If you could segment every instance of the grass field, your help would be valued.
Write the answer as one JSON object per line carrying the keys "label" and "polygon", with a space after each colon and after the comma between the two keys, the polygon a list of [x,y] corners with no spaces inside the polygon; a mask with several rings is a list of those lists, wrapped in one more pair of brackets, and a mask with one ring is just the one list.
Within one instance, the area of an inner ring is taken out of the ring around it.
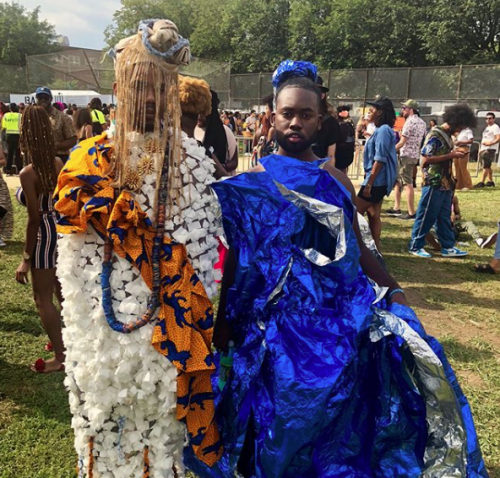
{"label": "grass field", "polygon": [[[444,345],[452,364],[471,403],[482,448],[492,478],[500,478],[500,281],[498,277],[477,275],[472,269],[473,263],[486,261],[493,255],[491,250],[480,250],[468,237],[470,255],[463,259],[420,259],[406,253],[411,223],[396,219],[384,218],[383,235],[383,249],[390,271],[406,289],[409,299],[430,333],[438,337]],[[29,371],[29,365],[38,357],[50,357],[43,349],[47,340],[42,329],[32,300],[30,286],[21,286],[14,281],[14,273],[20,260],[23,245],[25,211],[16,205],[16,235],[7,248],[1,250],[0,267],[0,478],[57,478],[76,477],[76,465],[67,396],[64,389],[62,374],[36,375]],[[463,218],[474,221],[484,235],[494,232],[500,215],[500,190],[479,190],[459,194]]]}

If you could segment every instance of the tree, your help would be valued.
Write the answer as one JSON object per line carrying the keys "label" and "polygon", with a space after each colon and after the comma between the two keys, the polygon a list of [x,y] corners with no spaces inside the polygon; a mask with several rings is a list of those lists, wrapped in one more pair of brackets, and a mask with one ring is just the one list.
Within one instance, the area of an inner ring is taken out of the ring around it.
{"label": "tree", "polygon": [[169,18],[176,22],[182,35],[191,40],[193,55],[231,63],[233,73],[259,72],[272,71],[282,59],[289,58],[313,61],[322,69],[400,67],[500,62],[500,0],[456,0],[451,7],[448,0],[407,0],[401,3],[389,0],[261,0],[253,2],[246,0],[141,0],[122,0],[122,9],[114,14],[115,24],[106,30],[108,42],[111,46],[119,39],[136,31],[138,21],[143,18]]}
{"label": "tree", "polygon": [[229,4],[222,21],[225,36],[231,47],[231,58],[232,68],[234,73],[272,71],[280,61],[289,57],[287,20],[290,14],[290,0],[264,0],[257,2],[248,2],[248,0],[233,0]]}
{"label": "tree", "polygon": [[30,11],[18,3],[0,3],[0,63],[14,65],[25,66],[26,62],[26,56],[53,52],[57,49],[56,40],[57,36],[54,26],[47,22],[39,19],[40,8],[38,7]]}
{"label": "tree", "polygon": [[194,26],[193,32],[189,39],[191,43],[191,48],[194,55],[199,57],[213,60],[226,61],[231,58],[232,54],[230,20],[228,17],[228,8],[232,0],[203,0],[198,3],[196,10],[196,17],[193,22]]}
{"label": "tree", "polygon": [[426,30],[421,32],[427,52],[427,57],[432,64],[442,65],[500,63],[500,0],[460,0],[453,3],[454,7],[450,8],[450,3],[443,0],[437,0],[434,4],[431,17]]}

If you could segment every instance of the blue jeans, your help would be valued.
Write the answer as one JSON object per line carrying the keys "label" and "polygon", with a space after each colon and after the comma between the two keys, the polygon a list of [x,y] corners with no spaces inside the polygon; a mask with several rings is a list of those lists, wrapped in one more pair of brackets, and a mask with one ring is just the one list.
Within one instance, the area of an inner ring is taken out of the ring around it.
{"label": "blue jeans", "polygon": [[413,227],[410,245],[410,250],[418,250],[424,247],[425,243],[425,237],[434,225],[440,243],[442,248],[448,249],[454,247],[455,242],[455,238],[452,227],[451,218],[453,191],[444,191],[428,186],[424,186],[422,190],[422,195],[417,209],[415,222]]}
{"label": "blue jeans", "polygon": [[500,260],[500,222],[499,220],[498,227],[499,225],[498,232],[496,243],[495,252],[493,257],[496,259]]}

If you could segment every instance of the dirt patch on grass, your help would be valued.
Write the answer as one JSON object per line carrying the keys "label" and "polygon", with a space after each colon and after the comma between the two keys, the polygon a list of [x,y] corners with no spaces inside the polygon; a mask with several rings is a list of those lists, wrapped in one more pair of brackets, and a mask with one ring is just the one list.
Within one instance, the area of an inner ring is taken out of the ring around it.
{"label": "dirt patch on grass", "polygon": [[473,388],[476,390],[485,390],[488,388],[487,385],[481,376],[477,373],[473,371],[469,370],[461,370],[457,372],[457,374],[460,382],[466,384],[469,388]]}
{"label": "dirt patch on grass", "polygon": [[418,290],[408,288],[406,292],[408,300],[411,306],[416,309],[417,313],[421,319],[427,333],[438,338],[444,335],[452,335],[462,343],[466,343],[473,339],[478,338],[491,344],[496,350],[500,351],[500,335],[495,332],[487,323],[483,323],[470,319],[462,319],[452,316],[448,310],[434,310],[430,303],[421,294]]}

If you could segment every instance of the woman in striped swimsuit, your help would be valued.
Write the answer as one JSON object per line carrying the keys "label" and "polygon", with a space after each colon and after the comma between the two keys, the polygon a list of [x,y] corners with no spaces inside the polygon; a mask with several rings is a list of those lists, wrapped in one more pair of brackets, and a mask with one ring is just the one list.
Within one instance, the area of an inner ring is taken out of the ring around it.
{"label": "woman in striped swimsuit", "polygon": [[20,172],[20,179],[26,206],[28,210],[28,220],[26,232],[26,241],[22,260],[16,272],[16,280],[22,284],[28,283],[28,271],[31,270],[32,284],[35,302],[45,330],[51,341],[55,355],[53,359],[47,360],[39,359],[30,367],[34,372],[47,373],[64,370],[64,349],[61,332],[61,316],[53,302],[54,292],[59,289],[56,276],[56,264],[57,244],[56,221],[52,198],[58,175],[63,166],[62,161],[55,156],[55,145],[49,116],[43,108],[38,106],[29,106],[23,116],[21,128],[21,147],[27,157],[29,164]]}

